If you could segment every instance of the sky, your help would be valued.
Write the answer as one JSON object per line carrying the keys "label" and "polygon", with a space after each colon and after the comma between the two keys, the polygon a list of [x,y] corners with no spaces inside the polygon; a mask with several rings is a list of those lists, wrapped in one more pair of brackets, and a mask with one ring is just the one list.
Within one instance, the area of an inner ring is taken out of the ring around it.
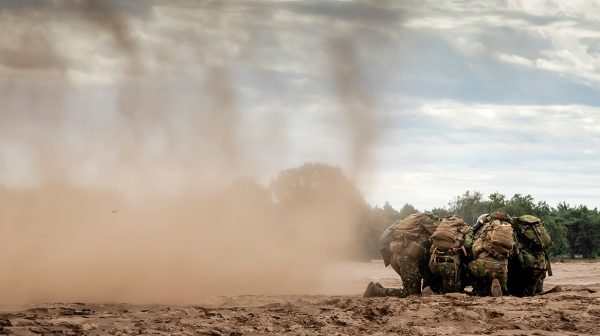
{"label": "sky", "polygon": [[366,199],[375,206],[388,202],[398,208],[407,202],[422,210],[442,206],[467,190],[529,195],[553,205],[563,201],[597,207],[600,203],[600,7],[599,1],[274,1],[166,1],[0,0],[0,118],[0,183],[13,187],[34,185],[55,172],[65,172],[69,179],[81,184],[135,190],[151,187],[174,191],[190,183],[190,170],[203,172],[197,179],[209,181],[230,170],[232,175],[253,175],[266,183],[281,170],[314,161],[341,166],[358,183]]}

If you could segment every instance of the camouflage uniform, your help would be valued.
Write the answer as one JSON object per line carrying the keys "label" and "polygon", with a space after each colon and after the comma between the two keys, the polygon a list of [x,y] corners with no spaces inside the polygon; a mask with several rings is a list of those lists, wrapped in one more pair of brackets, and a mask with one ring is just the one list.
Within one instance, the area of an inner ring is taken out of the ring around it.
{"label": "camouflage uniform", "polygon": [[440,284],[436,291],[440,293],[462,292],[466,284],[466,270],[464,266],[467,250],[464,246],[466,235],[472,230],[470,226],[465,225],[463,220],[457,215],[444,218],[431,237],[432,242],[432,246],[430,250],[430,258],[428,266],[432,273],[436,275],[436,281]]}
{"label": "camouflage uniform", "polygon": [[416,259],[396,253],[392,254],[391,267],[399,274],[402,280],[404,290],[408,295],[421,293],[421,280],[425,277],[429,278],[431,273],[430,271],[426,272],[423,268],[423,257]]}
{"label": "camouflage uniform", "polygon": [[546,276],[547,265],[546,258],[543,252],[539,251],[533,251],[523,248],[522,247],[516,255],[510,260],[509,267],[510,274],[509,283],[509,288],[512,294],[519,296],[531,296],[543,292],[543,282]]}
{"label": "camouflage uniform", "polygon": [[494,279],[497,279],[499,283],[503,293],[508,293],[508,288],[507,284],[508,278],[508,264],[507,260],[502,260],[489,256],[486,252],[482,252],[480,256],[475,260],[471,261],[468,265],[469,271],[474,277],[472,283],[475,294],[479,296],[488,296],[492,294],[490,290]]}
{"label": "camouflage uniform", "polygon": [[461,270],[464,280],[463,284],[465,287],[470,285],[474,286],[476,278],[470,273],[468,265],[474,260],[472,249],[474,243],[478,232],[484,224],[484,222],[478,223],[473,226],[471,231],[466,234],[464,239],[463,246],[465,248],[466,254],[463,259]]}
{"label": "camouflage uniform", "polygon": [[394,223],[386,229],[380,238],[381,247],[381,252],[386,266],[391,265],[394,270],[400,275],[403,285],[403,289],[385,288],[378,284],[373,296],[397,296],[401,297],[421,293],[421,282],[423,279],[423,287],[431,286],[434,291],[437,284],[433,281],[434,277],[429,269],[428,264],[429,259],[428,252],[431,245],[429,238],[432,232],[427,231],[426,226],[421,224],[425,222],[434,230],[433,225],[439,224],[439,220],[435,215],[425,213],[408,216],[418,216],[420,223],[413,232],[419,232],[411,238],[395,236],[395,228],[399,221]]}
{"label": "camouflage uniform", "polygon": [[382,285],[378,283],[370,282],[366,290],[363,295],[365,297],[383,297],[388,296],[401,297],[405,297],[409,295],[404,289],[400,288],[386,288],[382,286]]}
{"label": "camouflage uniform", "polygon": [[[516,234],[517,242],[517,247],[516,252],[511,259],[509,263],[509,273],[510,271],[509,286],[512,294],[519,296],[530,296],[543,292],[543,283],[549,268],[549,264],[544,250],[539,247],[536,248],[533,244],[520,234]],[[539,219],[530,215],[526,215],[513,219],[513,226],[515,229],[515,233],[519,231],[518,219],[526,217]],[[547,238],[551,245],[550,237]]]}
{"label": "camouflage uniform", "polygon": [[438,276],[434,280],[437,284],[435,292],[442,293],[462,292],[466,286],[466,278],[462,260],[464,256],[460,255],[459,258],[459,263],[451,262],[438,262],[437,267]]}
{"label": "camouflage uniform", "polygon": [[[479,296],[485,296],[492,295],[491,290],[494,280],[497,280],[502,291],[505,295],[509,292],[508,283],[508,261],[506,258],[494,257],[485,251],[481,251],[476,259],[471,253],[469,256],[470,261],[467,265],[470,281],[473,287],[475,294]],[[511,218],[503,211],[499,211],[483,218],[483,224],[475,226],[478,230],[467,235],[465,242],[465,246],[469,245],[472,247],[470,251],[474,250],[478,240],[481,236],[486,235],[492,220],[497,219],[507,223]]]}

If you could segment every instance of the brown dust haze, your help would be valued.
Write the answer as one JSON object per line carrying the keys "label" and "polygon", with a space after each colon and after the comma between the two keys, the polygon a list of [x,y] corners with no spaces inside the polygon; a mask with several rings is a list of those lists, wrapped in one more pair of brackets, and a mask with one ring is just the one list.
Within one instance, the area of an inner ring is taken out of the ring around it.
{"label": "brown dust haze", "polygon": [[294,50],[294,41],[310,35],[317,50],[304,51],[311,72],[322,74],[323,95],[332,101],[329,126],[343,136],[339,165],[345,167],[354,181],[365,173],[378,126],[374,96],[368,92],[351,24],[317,16],[317,27],[292,20],[301,37],[285,37],[287,16],[266,2],[174,1],[171,6],[152,1],[0,1],[0,6],[0,89],[0,206],[0,303],[28,303],[54,301],[191,302],[213,295],[311,293],[319,286],[319,272],[326,263],[353,256],[358,241],[353,229],[358,225],[362,196],[342,181],[327,180],[318,196],[299,198],[285,204],[269,191],[269,183],[285,166],[294,127],[286,124],[288,113],[301,113],[286,99],[303,100],[303,91],[287,85],[287,74],[269,68],[268,52],[285,59],[285,51]]}

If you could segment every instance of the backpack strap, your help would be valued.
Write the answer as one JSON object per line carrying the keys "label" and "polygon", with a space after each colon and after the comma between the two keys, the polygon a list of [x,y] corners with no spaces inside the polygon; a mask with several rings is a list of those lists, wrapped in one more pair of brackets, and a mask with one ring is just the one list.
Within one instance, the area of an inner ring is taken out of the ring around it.
{"label": "backpack strap", "polygon": [[434,265],[437,266],[437,257],[436,259],[437,253],[437,247],[434,246],[432,252],[431,250],[431,254],[430,258],[429,263]]}

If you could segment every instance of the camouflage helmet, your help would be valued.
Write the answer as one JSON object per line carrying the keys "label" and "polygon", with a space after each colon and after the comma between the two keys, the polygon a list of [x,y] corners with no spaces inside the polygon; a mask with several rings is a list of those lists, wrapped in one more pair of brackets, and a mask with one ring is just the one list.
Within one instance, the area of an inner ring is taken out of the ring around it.
{"label": "camouflage helmet", "polygon": [[510,219],[510,217],[505,210],[499,210],[494,212],[489,216],[493,219],[497,219],[503,221],[511,220]]}

